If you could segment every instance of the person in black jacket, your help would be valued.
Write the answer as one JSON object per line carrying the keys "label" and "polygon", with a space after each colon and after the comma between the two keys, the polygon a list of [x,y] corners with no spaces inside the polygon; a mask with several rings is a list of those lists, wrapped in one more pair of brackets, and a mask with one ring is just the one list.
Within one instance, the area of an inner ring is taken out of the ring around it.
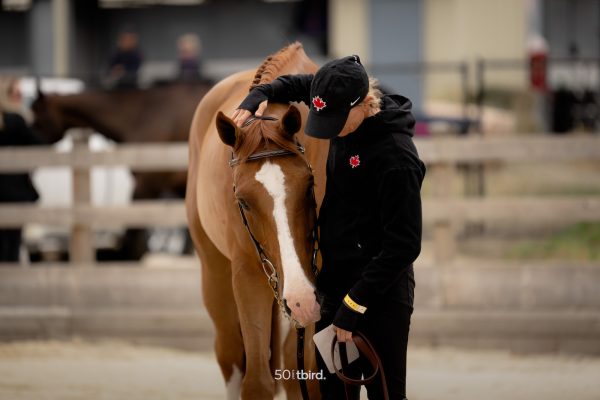
{"label": "person in black jacket", "polygon": [[[407,98],[397,95],[381,95],[369,78],[357,55],[334,60],[322,66],[315,75],[285,75],[253,89],[232,116],[238,127],[254,113],[261,116],[268,101],[279,102],[301,101],[310,106],[305,133],[313,137],[331,140],[326,167],[327,180],[325,195],[319,216],[320,238],[323,266],[315,285],[323,300],[321,320],[317,322],[317,331],[333,323],[339,341],[352,341],[352,332],[359,330],[371,341],[381,358],[386,375],[389,394],[391,399],[406,399],[406,356],[410,319],[412,315],[415,283],[413,265],[421,250],[422,222],[420,189],[426,171],[412,140],[415,120],[411,112],[412,104]],[[344,385],[335,374],[328,374],[320,383],[323,399],[345,399]],[[369,399],[382,398],[381,388],[375,382],[367,386]],[[362,365],[358,362],[350,364],[350,370],[344,369],[347,375],[360,377]],[[320,354],[317,359],[320,368],[326,370]]]}
{"label": "person in black jacket", "polygon": [[111,56],[109,64],[109,77],[118,88],[135,88],[138,84],[138,72],[143,62],[143,58],[138,46],[138,34],[129,28],[120,33],[118,39],[116,52]]}
{"label": "person in black jacket", "polygon": [[[0,146],[22,146],[42,143],[40,139],[28,128],[23,118],[18,114],[14,113],[4,112],[0,109]],[[0,203],[33,202],[37,200],[39,196],[31,181],[29,174],[25,173],[0,173]],[[0,227],[0,262],[18,262],[21,239],[21,229],[10,228],[8,229]]]}

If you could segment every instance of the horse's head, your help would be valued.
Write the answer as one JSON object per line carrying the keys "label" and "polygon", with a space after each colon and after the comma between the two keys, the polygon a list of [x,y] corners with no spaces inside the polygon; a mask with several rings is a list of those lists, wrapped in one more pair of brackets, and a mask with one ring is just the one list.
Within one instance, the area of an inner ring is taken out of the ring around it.
{"label": "horse's head", "polygon": [[54,143],[62,139],[67,128],[66,122],[58,106],[54,100],[53,102],[53,96],[48,96],[39,91],[38,90],[38,95],[34,102],[32,103],[31,108],[34,114],[33,128],[40,137],[49,143]]}
{"label": "horse's head", "polygon": [[[290,308],[292,317],[302,325],[317,321],[320,317],[320,308],[315,293],[312,259],[314,245],[313,231],[316,226],[316,210],[313,191],[314,182],[311,169],[295,141],[294,136],[301,127],[301,114],[295,106],[270,105],[267,113],[277,119],[257,119],[240,128],[222,113],[218,114],[216,124],[221,140],[232,148],[237,161],[232,169],[236,200],[248,222],[248,227],[274,266],[280,278],[280,294]],[[251,254],[255,253],[250,244]]]}

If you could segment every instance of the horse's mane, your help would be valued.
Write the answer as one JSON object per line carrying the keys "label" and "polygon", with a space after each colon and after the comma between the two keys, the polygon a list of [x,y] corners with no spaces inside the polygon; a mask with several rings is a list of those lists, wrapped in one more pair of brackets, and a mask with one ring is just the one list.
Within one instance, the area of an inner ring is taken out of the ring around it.
{"label": "horse's mane", "polygon": [[304,48],[300,42],[295,42],[283,48],[276,53],[267,57],[259,67],[256,72],[255,76],[251,85],[250,90],[261,84],[270,82],[278,76],[278,72],[286,65],[287,65],[294,56]]}
{"label": "horse's mane", "polygon": [[[264,120],[258,120],[240,133],[241,137],[237,141],[239,147],[235,149],[236,155],[241,162],[245,162],[249,156],[259,150],[262,144],[263,149],[267,149],[270,142],[278,147],[295,153],[300,154],[295,143],[286,135],[280,132],[279,124],[272,121]],[[298,42],[294,42],[278,51],[278,52],[266,58],[257,70],[253,81],[250,87],[251,90],[258,85],[270,82],[278,75],[279,71],[287,65],[302,48],[302,44]]]}

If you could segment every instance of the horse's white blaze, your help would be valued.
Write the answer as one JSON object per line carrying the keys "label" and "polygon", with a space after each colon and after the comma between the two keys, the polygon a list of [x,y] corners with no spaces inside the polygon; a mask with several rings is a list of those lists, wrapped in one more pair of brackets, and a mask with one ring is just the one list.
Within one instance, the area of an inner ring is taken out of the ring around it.
{"label": "horse's white blaze", "polygon": [[232,374],[226,384],[227,398],[229,400],[239,400],[241,394],[242,374],[239,368],[235,365],[233,365],[233,370]]}
{"label": "horse's white blaze", "polygon": [[[292,296],[301,301],[311,301],[311,296],[314,302],[314,288],[303,272],[294,244],[289,225],[287,213],[285,206],[286,193],[285,182],[285,177],[279,165],[266,161],[261,168],[255,175],[255,179],[262,184],[273,199],[274,204],[273,215],[275,220],[285,282],[283,295],[285,299]],[[310,307],[313,304],[304,304],[301,306]]]}

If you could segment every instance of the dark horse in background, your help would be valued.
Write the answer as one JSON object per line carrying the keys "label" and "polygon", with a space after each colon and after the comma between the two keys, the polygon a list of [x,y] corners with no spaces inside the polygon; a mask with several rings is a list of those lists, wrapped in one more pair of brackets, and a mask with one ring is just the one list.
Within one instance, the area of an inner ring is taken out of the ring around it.
{"label": "dark horse in background", "polygon": [[[68,129],[77,127],[90,128],[118,143],[179,142],[186,142],[196,106],[212,86],[210,81],[176,82],[159,84],[147,89],[129,88],[106,90],[88,90],[78,94],[66,95],[51,95],[38,92],[38,96],[32,105],[34,116],[33,126],[42,139],[49,143],[54,143],[62,139]],[[155,199],[165,195],[172,197],[184,198],[187,178],[185,171],[158,173],[133,173],[135,181],[133,200]],[[138,260],[147,250],[147,235],[145,229],[128,229],[125,235],[117,258],[129,260]]]}

